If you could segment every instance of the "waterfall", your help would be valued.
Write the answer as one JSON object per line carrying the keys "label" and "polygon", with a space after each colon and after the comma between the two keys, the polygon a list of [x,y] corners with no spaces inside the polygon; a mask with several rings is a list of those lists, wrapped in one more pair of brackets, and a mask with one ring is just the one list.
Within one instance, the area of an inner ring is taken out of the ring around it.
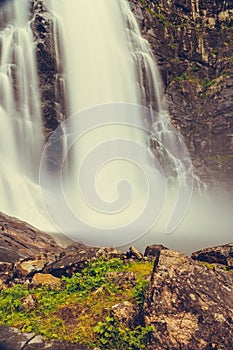
{"label": "waterfall", "polygon": [[[63,0],[47,0],[47,4],[56,16],[56,23],[60,24],[60,31],[65,39],[63,49],[65,54],[67,83],[70,109],[72,118],[64,123],[60,132],[68,136],[64,141],[66,145],[63,169],[57,182],[43,171],[42,180],[43,187],[54,189],[57,204],[68,201],[70,208],[66,205],[62,208],[52,209],[48,202],[49,210],[58,227],[72,238],[80,237],[90,244],[101,242],[107,244],[120,245],[141,236],[151,223],[147,216],[142,215],[143,210],[149,212],[157,219],[163,209],[166,193],[165,177],[175,179],[182,188],[181,196],[170,194],[170,201],[175,201],[178,211],[174,211],[171,226],[177,225],[185,212],[192,187],[192,164],[182,138],[171,124],[168,114],[163,106],[160,76],[148,43],[141,35],[138,25],[127,1],[106,0],[84,3],[78,0],[70,0],[69,5]],[[76,221],[73,215],[58,213],[67,213],[71,210],[79,218]],[[129,225],[133,222],[137,223],[137,227]],[[146,186],[150,182],[149,194]],[[131,188],[127,187],[126,181],[131,184]],[[82,137],[74,139],[78,134]],[[144,110],[141,106],[148,107]],[[62,187],[58,182],[63,182]],[[141,216],[141,220],[135,219]],[[89,108],[89,112],[84,112]]]}
{"label": "waterfall", "polygon": [[43,228],[44,221],[49,221],[44,218],[44,208],[41,200],[39,183],[38,179],[40,159],[44,140],[42,129],[40,106],[40,99],[38,90],[36,61],[33,42],[33,37],[29,23],[29,12],[27,0],[8,2],[4,9],[1,24],[3,28],[0,32],[0,120],[1,124],[0,133],[0,156],[1,162],[0,185],[1,200],[0,203],[0,211],[20,218]]}
{"label": "waterfall", "polygon": [[[62,166],[56,171],[49,170],[47,164],[47,147],[43,153],[45,144],[40,107],[41,103],[38,88],[37,65],[33,39],[28,16],[28,0],[19,1],[15,0],[4,9],[6,26],[0,33],[0,58],[1,62],[0,81],[0,116],[2,125],[0,138],[1,158],[4,169],[0,179],[1,203],[0,210],[23,219],[47,231],[59,230],[75,240],[82,240],[88,244],[119,245],[125,244],[136,239],[152,228],[160,216],[166,203],[166,215],[171,216],[170,225],[173,229],[177,226],[185,213],[192,187],[192,164],[181,136],[172,126],[163,102],[160,76],[148,43],[141,35],[137,22],[126,0],[104,0],[91,2],[78,0],[50,0],[44,1],[54,16],[55,26],[58,30],[54,38],[54,45],[64,52],[65,64],[65,84],[68,88],[67,102],[71,114],[52,135],[48,142],[49,147],[58,139],[63,141],[63,152],[60,156]],[[168,191],[169,178],[178,194]],[[59,32],[61,37],[57,38]]]}

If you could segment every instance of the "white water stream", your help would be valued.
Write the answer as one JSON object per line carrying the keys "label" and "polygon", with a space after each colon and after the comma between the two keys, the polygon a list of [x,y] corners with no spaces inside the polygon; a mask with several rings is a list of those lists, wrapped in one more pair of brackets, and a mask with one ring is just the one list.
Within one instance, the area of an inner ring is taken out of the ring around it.
{"label": "white water stream", "polygon": [[0,121],[1,125],[0,132],[0,158],[1,162],[0,183],[0,211],[15,216],[33,223],[42,227],[48,220],[44,218],[45,211],[41,201],[40,190],[38,183],[38,172],[44,136],[43,138],[40,109],[40,101],[37,80],[37,72],[33,41],[32,35],[28,21],[28,6],[26,0],[9,2],[1,13],[4,15],[2,19],[7,26],[0,33]]}
{"label": "white water stream", "polygon": [[[164,176],[179,179],[183,187],[183,203],[177,198],[177,206],[182,213],[176,212],[173,226],[177,225],[181,219],[189,202],[190,188],[186,179],[192,179],[192,165],[181,137],[172,127],[167,114],[162,108],[162,103],[160,77],[148,43],[142,38],[135,18],[127,1],[106,0],[87,2],[76,0],[52,0],[47,2],[56,16],[65,40],[63,50],[65,54],[68,92],[71,114],[76,116],[68,127],[64,125],[65,134],[72,134],[72,143],[75,135],[83,134],[72,146],[63,168],[64,178],[64,185],[63,189],[73,211],[83,224],[78,224],[70,218],[64,226],[54,211],[52,215],[60,228],[70,236],[77,238],[77,226],[89,244],[97,244],[102,236],[102,243],[118,245],[134,240],[144,234],[158,218],[164,204],[166,193]],[[158,136],[157,155],[163,163],[168,163],[166,173],[162,174],[156,166],[154,157],[149,150],[150,139]],[[82,110],[99,105],[82,119]],[[141,107],[131,109],[129,104],[142,105],[149,108],[145,113]],[[148,210],[154,221],[143,215]],[[50,179],[48,188],[54,185],[54,179]],[[59,203],[64,202],[64,198],[59,197]],[[121,103],[121,107],[117,108],[116,103]],[[63,213],[69,209],[63,207]],[[127,149],[123,150],[124,141]],[[149,197],[154,197],[153,204]],[[103,106],[112,103],[108,108]],[[137,223],[137,227],[133,226],[133,222]],[[96,120],[95,125],[89,124]],[[121,119],[119,124],[119,114],[121,114]],[[69,149],[69,135],[67,143]],[[110,144],[114,140],[114,147]],[[127,187],[126,181],[131,185]],[[140,145],[141,153],[137,145]]]}

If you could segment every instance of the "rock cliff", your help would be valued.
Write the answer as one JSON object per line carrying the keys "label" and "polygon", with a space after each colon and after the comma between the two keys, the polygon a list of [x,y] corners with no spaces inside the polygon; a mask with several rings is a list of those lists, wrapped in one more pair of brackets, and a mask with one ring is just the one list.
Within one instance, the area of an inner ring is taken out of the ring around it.
{"label": "rock cliff", "polygon": [[174,124],[180,128],[194,163],[196,173],[207,182],[227,184],[232,186],[233,148],[233,117],[232,113],[233,107],[233,34],[232,27],[233,1],[178,0],[174,1],[164,0],[129,0],[139,23],[144,37],[150,42],[153,52],[161,71],[167,105]]}

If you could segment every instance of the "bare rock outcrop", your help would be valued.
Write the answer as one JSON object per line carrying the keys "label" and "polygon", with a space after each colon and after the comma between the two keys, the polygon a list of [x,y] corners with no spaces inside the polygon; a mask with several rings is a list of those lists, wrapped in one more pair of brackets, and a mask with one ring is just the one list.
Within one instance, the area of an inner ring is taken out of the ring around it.
{"label": "bare rock outcrop", "polygon": [[59,246],[51,236],[42,232],[38,230],[34,227],[18,219],[14,218],[0,212],[0,261],[5,262],[11,263],[16,261],[21,258],[26,258],[35,256],[37,254],[44,253],[44,254],[48,253],[58,255],[64,250]]}
{"label": "bare rock outcrop", "polygon": [[144,319],[146,325],[153,325],[155,328],[148,350],[180,349],[184,350],[197,349],[201,350],[214,349],[228,350],[232,348],[233,330],[233,274],[223,271],[214,271],[207,268],[178,252],[170,250],[162,250],[159,256],[155,262],[154,269],[149,287],[146,294],[144,305]]}
{"label": "bare rock outcrop", "polygon": [[233,243],[230,243],[225,245],[214,247],[206,248],[193,253],[191,257],[194,260],[205,262],[212,264],[220,264],[226,266],[227,269],[233,269]]}

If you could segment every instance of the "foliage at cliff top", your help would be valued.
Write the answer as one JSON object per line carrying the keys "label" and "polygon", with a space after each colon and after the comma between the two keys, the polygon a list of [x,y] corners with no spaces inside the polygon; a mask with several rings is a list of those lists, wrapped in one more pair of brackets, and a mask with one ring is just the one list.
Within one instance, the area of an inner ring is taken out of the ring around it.
{"label": "foliage at cliff top", "polygon": [[[106,260],[96,260],[89,262],[83,270],[69,278],[62,278],[62,284],[60,288],[52,289],[47,286],[36,287],[29,284],[17,285],[0,292],[0,325],[15,326],[25,332],[33,332],[44,336],[49,339],[60,339],[93,347],[97,346],[104,350],[112,348],[121,350],[144,349],[153,327],[144,327],[140,317],[138,323],[130,329],[122,326],[111,314],[112,307],[117,303],[126,301],[131,302],[140,309],[142,305],[145,291],[149,281],[153,266],[152,262],[144,261],[124,262],[117,258]],[[117,284],[114,278],[106,278],[107,274],[117,276],[117,272],[133,273],[136,278],[134,283]],[[32,302],[25,308],[25,302],[29,298]]]}

